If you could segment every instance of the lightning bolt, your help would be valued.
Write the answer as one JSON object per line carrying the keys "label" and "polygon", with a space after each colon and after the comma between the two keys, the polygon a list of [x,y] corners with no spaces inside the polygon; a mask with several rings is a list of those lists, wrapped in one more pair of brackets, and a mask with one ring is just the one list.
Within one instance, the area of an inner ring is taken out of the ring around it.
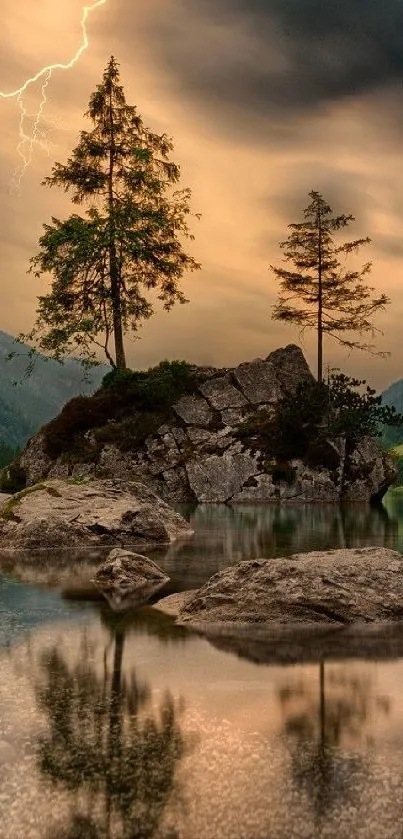
{"label": "lightning bolt", "polygon": [[[82,32],[82,42],[73,57],[66,63],[54,63],[41,68],[36,74],[25,80],[19,88],[10,92],[0,91],[0,100],[16,99],[20,110],[19,131],[19,141],[17,147],[17,152],[22,161],[15,171],[12,179],[11,188],[12,192],[19,192],[22,180],[28,167],[32,161],[35,146],[43,147],[49,155],[49,142],[41,128],[41,124],[45,106],[47,102],[47,88],[55,70],[66,71],[74,67],[89,46],[89,40],[87,30],[87,22],[91,13],[108,2],[108,0],[96,0],[91,4],[83,7],[80,24]],[[41,99],[37,111],[33,114],[29,114],[24,102],[24,95],[30,87],[41,81]],[[26,127],[28,119],[33,121],[30,129]]]}

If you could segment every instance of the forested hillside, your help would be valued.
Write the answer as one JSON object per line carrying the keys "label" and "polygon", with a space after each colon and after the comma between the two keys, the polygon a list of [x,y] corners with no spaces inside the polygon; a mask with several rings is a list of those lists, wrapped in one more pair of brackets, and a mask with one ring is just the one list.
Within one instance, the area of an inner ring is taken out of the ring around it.
{"label": "forested hillside", "polygon": [[[391,385],[383,392],[382,397],[383,404],[391,406],[394,406],[398,413],[403,414],[403,379],[402,379],[395,382]],[[389,448],[403,443],[403,426],[399,427],[385,426],[383,430],[382,439],[382,445]]]}
{"label": "forested hillside", "polygon": [[[89,375],[89,382],[83,381],[83,369],[77,361],[69,360],[62,365],[54,361],[38,357],[31,376],[24,378],[28,362],[28,348],[14,343],[13,337],[0,331],[0,457],[6,446],[14,449],[23,446],[29,437],[42,425],[57,415],[65,403],[74,396],[81,394],[91,394],[96,390],[106,372],[110,369],[104,365],[93,369]],[[12,352],[18,352],[17,356],[8,362],[7,357]],[[17,385],[12,384],[17,381]]]}

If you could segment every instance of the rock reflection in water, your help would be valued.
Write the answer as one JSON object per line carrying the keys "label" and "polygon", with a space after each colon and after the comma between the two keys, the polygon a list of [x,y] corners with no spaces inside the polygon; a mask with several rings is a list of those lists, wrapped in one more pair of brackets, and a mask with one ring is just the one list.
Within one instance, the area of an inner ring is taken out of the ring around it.
{"label": "rock reflection in water", "polygon": [[[262,505],[230,507],[226,505],[199,505],[197,509],[181,506],[180,511],[189,519],[195,535],[164,547],[145,550],[146,554],[165,570],[172,580],[165,593],[199,587],[212,575],[232,563],[246,559],[289,555],[293,553],[346,547],[379,545],[403,551],[403,496],[400,505],[391,497],[386,500],[388,508],[357,505],[341,508],[336,505],[310,505],[292,506]],[[99,599],[99,592],[91,581],[101,561],[105,559],[108,551],[66,551],[0,554],[0,568],[25,582],[59,588],[67,595],[89,599]]]}
{"label": "rock reflection in water", "polygon": [[181,582],[181,587],[193,588],[199,586],[210,576],[231,563],[251,558],[289,555],[293,553],[346,547],[380,545],[399,550],[398,519],[382,507],[370,507],[366,505],[353,505],[343,508],[336,505],[307,505],[289,506],[263,505],[230,507],[225,505],[200,505],[195,509],[180,510],[188,516],[196,535],[190,540],[174,543],[166,550],[153,551],[149,555],[165,569],[171,577]]}
{"label": "rock reflection in water", "polygon": [[369,774],[368,751],[363,747],[371,744],[369,719],[380,715],[387,716],[391,710],[388,697],[375,694],[368,671],[364,672],[341,666],[327,670],[326,662],[321,662],[318,669],[317,694],[312,692],[312,682],[306,683],[302,676],[299,680],[284,682],[277,691],[283,720],[283,729],[290,756],[290,771],[292,779],[313,809],[313,823],[319,835],[324,823],[335,809],[340,814],[342,807],[356,807],[358,787],[351,784],[351,776],[364,777]]}
{"label": "rock reflection in water", "polygon": [[186,750],[179,720],[181,708],[169,693],[165,694],[157,708],[152,704],[149,686],[138,681],[134,672],[128,676],[122,668],[126,628],[115,622],[114,616],[104,612],[108,621],[113,649],[112,668],[108,672],[108,649],[104,654],[104,676],[100,678],[94,666],[91,648],[84,640],[79,662],[71,665],[56,646],[41,655],[41,676],[36,689],[38,705],[48,718],[48,732],[40,739],[38,759],[41,772],[55,784],[71,794],[71,822],[51,834],[50,839],[150,839],[158,834],[159,839],[175,839],[175,830],[160,831],[159,826],[167,803],[175,788],[175,770]]}

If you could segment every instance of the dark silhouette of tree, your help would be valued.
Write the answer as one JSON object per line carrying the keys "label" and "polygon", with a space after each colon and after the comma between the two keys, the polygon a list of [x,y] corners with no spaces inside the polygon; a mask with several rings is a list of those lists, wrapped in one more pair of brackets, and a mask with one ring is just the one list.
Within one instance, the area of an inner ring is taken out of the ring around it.
{"label": "dark silhouette of tree", "polygon": [[303,682],[283,686],[279,692],[279,698],[284,718],[284,730],[289,744],[293,777],[300,788],[306,792],[312,804],[316,826],[320,832],[322,822],[332,809],[352,800],[354,791],[350,783],[351,771],[357,770],[357,755],[343,752],[342,745],[343,738],[357,739],[364,729],[370,708],[375,707],[382,713],[389,713],[388,698],[371,695],[369,680],[360,675],[332,672],[326,681],[325,662],[321,661],[319,665],[318,691],[317,700],[309,696]]}
{"label": "dark silhouette of tree", "polygon": [[[60,360],[73,350],[87,362],[95,359],[93,345],[100,343],[110,364],[120,370],[126,367],[124,335],[127,331],[136,332],[141,322],[153,315],[153,306],[145,292],[154,289],[167,311],[177,302],[187,302],[178,284],[185,272],[199,269],[198,263],[183,250],[181,238],[191,238],[188,227],[190,191],[173,189],[180,177],[180,169],[168,158],[174,146],[166,134],[158,135],[146,128],[136,108],[127,104],[116,60],[111,57],[101,83],[91,97],[87,114],[93,125],[92,131],[82,131],[79,143],[66,164],[55,163],[51,176],[43,182],[49,186],[58,186],[71,193],[73,203],[88,205],[85,216],[73,214],[63,221],[56,218],[44,226],[39,253],[31,259],[31,270],[37,277],[49,272],[53,278],[50,294],[39,297],[35,327],[26,339],[53,358]],[[108,346],[112,335],[114,343],[114,354]]]}
{"label": "dark silhouette of tree", "polygon": [[304,221],[288,225],[291,232],[287,239],[280,243],[286,261],[294,264],[294,270],[282,267],[271,267],[280,283],[281,293],[272,315],[274,319],[302,327],[315,329],[317,333],[317,378],[320,383],[323,379],[323,335],[329,335],[350,349],[357,348],[375,353],[374,345],[352,338],[351,333],[362,335],[375,332],[372,317],[378,310],[382,310],[390,301],[384,293],[377,297],[372,297],[373,288],[366,285],[364,278],[370,271],[372,263],[367,263],[360,269],[345,269],[340,259],[356,252],[360,247],[370,242],[369,237],[338,244],[333,235],[356,219],[351,215],[332,216],[333,212],[320,193],[313,191],[309,193],[311,201],[303,213]]}
{"label": "dark silhouette of tree", "polygon": [[[168,692],[164,697],[157,712],[153,709],[148,685],[139,683],[133,672],[128,679],[122,669],[125,634],[125,627],[111,615],[110,626],[114,648],[112,671],[108,674],[106,649],[104,657],[104,677],[100,678],[95,669],[88,646],[83,644],[79,663],[70,666],[56,647],[42,655],[42,676],[37,688],[38,705],[48,716],[49,730],[40,740],[39,759],[40,770],[57,785],[61,785],[77,798],[71,822],[55,835],[56,839],[152,839],[159,825],[166,805],[173,790],[175,770],[184,753],[185,746],[178,718],[179,708]],[[172,831],[167,834],[167,839],[176,839]]]}

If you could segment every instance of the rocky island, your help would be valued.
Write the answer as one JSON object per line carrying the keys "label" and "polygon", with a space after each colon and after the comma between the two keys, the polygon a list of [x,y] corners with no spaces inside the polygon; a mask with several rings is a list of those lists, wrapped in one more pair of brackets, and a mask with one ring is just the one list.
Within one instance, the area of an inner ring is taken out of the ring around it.
{"label": "rocky island", "polygon": [[87,477],[98,480],[138,481],[166,502],[227,503],[284,503],[373,501],[381,498],[397,475],[393,463],[372,438],[365,435],[347,449],[344,435],[321,441],[319,446],[314,440],[300,445],[298,457],[290,457],[273,447],[270,425],[284,396],[295,394],[301,386],[314,380],[301,350],[294,344],[273,352],[267,357],[244,362],[231,369],[201,368],[181,362],[165,362],[147,373],[126,372],[107,383],[92,397],[79,397],[70,401],[59,415],[30,440],[20,458],[10,468],[3,483],[3,491],[13,491],[37,484],[45,479],[72,480]]}

